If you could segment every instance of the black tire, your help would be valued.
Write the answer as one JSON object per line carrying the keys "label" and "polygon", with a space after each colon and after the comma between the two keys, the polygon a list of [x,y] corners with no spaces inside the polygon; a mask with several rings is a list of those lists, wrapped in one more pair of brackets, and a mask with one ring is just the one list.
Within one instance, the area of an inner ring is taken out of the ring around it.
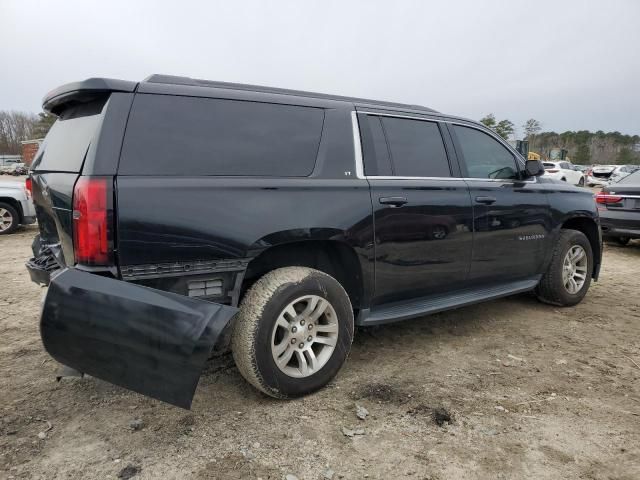
{"label": "black tire", "polygon": [[[271,271],[262,277],[252,286],[243,299],[233,327],[231,348],[235,362],[242,376],[252,385],[266,394],[276,398],[293,398],[311,393],[325,386],[338,372],[346,360],[352,343],[354,328],[353,310],[348,295],[340,284],[332,277],[320,271],[305,267],[286,267]],[[272,335],[277,319],[285,307],[298,298],[305,295],[316,295],[329,301],[336,314],[338,326],[338,335],[335,348],[326,363],[316,372],[307,377],[295,378],[284,373],[277,365],[272,354]]]}
{"label": "black tire", "polygon": [[585,186],[585,181],[584,177],[580,177],[582,178],[579,181],[578,186],[583,187]]}
{"label": "black tire", "polygon": [[[4,219],[10,219],[11,222],[7,229],[0,229],[0,235],[3,235],[12,233],[18,228],[19,224],[19,215],[15,208],[11,205],[0,201],[0,211],[5,210]],[[4,220],[0,219],[0,223]]]}
{"label": "black tire", "polygon": [[[536,288],[536,294],[539,300],[545,303],[561,306],[572,306],[578,304],[585,296],[589,288],[594,267],[593,262],[593,254],[590,242],[582,232],[565,228],[561,232],[557,243],[553,252],[552,258],[547,271]],[[582,246],[587,256],[587,269],[585,282],[577,293],[571,294],[565,287],[562,279],[563,263],[566,255],[570,248],[576,245]]]}

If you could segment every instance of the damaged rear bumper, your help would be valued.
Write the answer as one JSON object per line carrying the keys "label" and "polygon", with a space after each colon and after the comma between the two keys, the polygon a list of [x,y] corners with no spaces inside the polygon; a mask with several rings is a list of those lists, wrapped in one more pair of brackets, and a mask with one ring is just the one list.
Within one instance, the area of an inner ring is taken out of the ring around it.
{"label": "damaged rear bumper", "polygon": [[203,368],[212,348],[237,309],[233,307],[209,302],[80,271],[75,269],[66,269],[52,276],[43,307],[40,326],[43,344],[48,353],[60,363],[109,382],[183,408],[189,408]]}

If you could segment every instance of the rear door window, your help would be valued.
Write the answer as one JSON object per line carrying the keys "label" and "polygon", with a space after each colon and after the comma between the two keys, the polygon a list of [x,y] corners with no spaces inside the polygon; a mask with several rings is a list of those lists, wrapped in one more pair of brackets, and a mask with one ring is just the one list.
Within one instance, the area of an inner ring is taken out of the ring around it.
{"label": "rear door window", "polygon": [[189,97],[137,94],[127,127],[119,169],[120,175],[223,176],[274,176],[295,177],[308,176],[314,168],[322,131],[324,110],[316,108],[255,102]]}
{"label": "rear door window", "polygon": [[84,159],[90,144],[96,135],[102,116],[105,104],[105,99],[74,106],[63,111],[51,128],[40,147],[32,166],[32,171],[72,172],[76,173],[81,171]]}
{"label": "rear door window", "polygon": [[444,144],[439,126],[436,122],[390,117],[380,117],[388,145],[394,176],[419,177],[451,177],[451,172]]}

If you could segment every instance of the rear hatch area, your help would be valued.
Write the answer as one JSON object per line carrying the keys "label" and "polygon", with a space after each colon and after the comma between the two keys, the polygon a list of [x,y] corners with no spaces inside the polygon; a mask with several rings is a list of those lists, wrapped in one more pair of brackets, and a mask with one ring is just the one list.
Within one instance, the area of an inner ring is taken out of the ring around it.
{"label": "rear hatch area", "polygon": [[35,264],[52,263],[39,257],[54,258],[59,267],[74,264],[73,229],[73,194],[74,186],[82,170],[83,164],[92,143],[97,134],[107,98],[103,96],[90,102],[72,105],[62,111],[43,142],[34,160],[31,173],[33,200],[40,233],[34,244],[34,259]]}
{"label": "rear hatch area", "polygon": [[65,366],[183,408],[189,408],[203,367],[214,345],[236,312],[236,308],[122,281],[117,264],[116,224],[117,166],[128,113],[133,99],[133,86],[115,81],[121,93],[111,93],[101,90],[107,82],[94,80],[84,82],[98,86],[98,92],[84,92],[81,84],[73,84],[70,93],[63,87],[54,93],[53,110],[59,117],[48,133],[34,160],[30,176],[34,203],[40,231],[32,246],[34,256],[25,264],[33,280],[48,286],[41,313],[40,329],[43,346],[52,357]]}

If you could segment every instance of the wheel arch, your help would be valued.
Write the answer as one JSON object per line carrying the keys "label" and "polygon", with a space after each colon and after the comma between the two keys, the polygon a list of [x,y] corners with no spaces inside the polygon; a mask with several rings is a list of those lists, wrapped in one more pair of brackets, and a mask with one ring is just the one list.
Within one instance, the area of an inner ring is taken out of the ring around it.
{"label": "wheel arch", "polygon": [[11,197],[0,197],[0,203],[5,203],[10,205],[17,211],[18,215],[18,222],[19,224],[23,223],[23,219],[24,217],[21,203],[15,199]]}
{"label": "wheel arch", "polygon": [[586,216],[577,216],[566,219],[561,225],[561,229],[570,229],[580,231],[586,236],[590,243],[594,257],[594,264],[593,275],[594,279],[597,279],[602,256],[600,228],[594,219]]}
{"label": "wheel arch", "polygon": [[357,255],[353,247],[344,242],[336,240],[304,240],[279,244],[268,248],[261,252],[250,261],[244,275],[240,296],[241,299],[248,289],[263,275],[275,269],[290,266],[302,266],[316,269],[334,277],[343,287],[347,293],[355,311],[362,309],[364,292],[364,282],[362,269]]}

